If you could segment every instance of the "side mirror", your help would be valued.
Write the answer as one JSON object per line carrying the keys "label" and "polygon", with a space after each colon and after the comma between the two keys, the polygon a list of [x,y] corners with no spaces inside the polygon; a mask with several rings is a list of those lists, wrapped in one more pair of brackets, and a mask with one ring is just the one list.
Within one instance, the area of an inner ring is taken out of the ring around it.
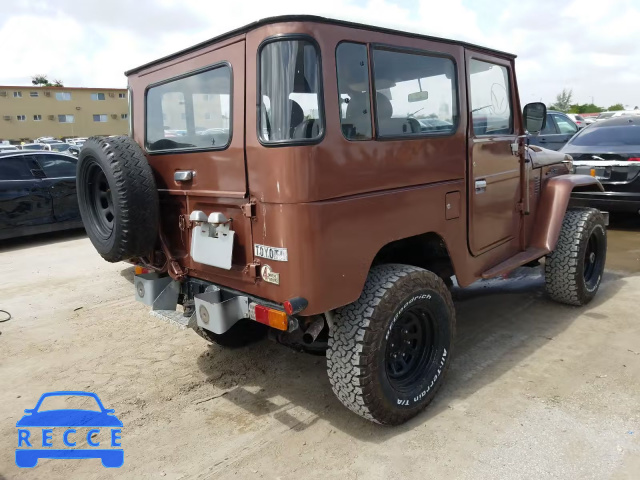
{"label": "side mirror", "polygon": [[544,129],[546,122],[546,118],[547,110],[545,104],[538,102],[530,103],[525,106],[523,112],[523,116],[524,126],[527,131],[532,134],[537,134]]}

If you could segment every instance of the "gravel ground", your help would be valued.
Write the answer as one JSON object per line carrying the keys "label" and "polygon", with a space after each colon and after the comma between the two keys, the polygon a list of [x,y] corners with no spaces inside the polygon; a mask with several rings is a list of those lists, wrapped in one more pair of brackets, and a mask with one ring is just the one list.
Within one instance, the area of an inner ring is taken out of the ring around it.
{"label": "gravel ground", "polygon": [[[346,410],[333,395],[326,375],[324,358],[297,353],[266,340],[249,348],[231,351],[207,344],[192,331],[179,330],[149,315],[147,308],[133,300],[132,267],[102,261],[83,234],[75,232],[0,243],[0,308],[11,312],[14,318],[0,327],[0,478],[48,479],[155,478],[329,478],[404,479],[413,478],[482,479],[639,479],[640,473],[640,319],[638,297],[640,290],[640,224],[634,219],[611,229],[608,270],[596,301],[582,309],[558,305],[545,298],[540,270],[520,270],[511,278],[479,283],[471,289],[456,292],[458,331],[454,361],[447,382],[426,412],[397,429],[373,425]],[[18,469],[13,461],[17,438],[16,423],[25,408],[32,408],[42,393],[54,390],[93,390],[123,422],[122,441],[126,461],[121,469],[104,469],[98,460],[41,460],[35,469]]]}

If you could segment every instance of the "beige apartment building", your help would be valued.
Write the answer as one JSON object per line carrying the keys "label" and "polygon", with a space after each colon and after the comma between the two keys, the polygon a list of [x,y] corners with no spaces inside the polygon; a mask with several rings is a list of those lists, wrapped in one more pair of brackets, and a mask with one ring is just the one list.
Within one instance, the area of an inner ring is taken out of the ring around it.
{"label": "beige apartment building", "polygon": [[16,86],[0,86],[0,140],[8,140],[14,142],[29,141],[39,137],[48,136],[62,139],[73,137],[88,137],[94,135],[112,135],[127,134],[129,129],[127,89]]}

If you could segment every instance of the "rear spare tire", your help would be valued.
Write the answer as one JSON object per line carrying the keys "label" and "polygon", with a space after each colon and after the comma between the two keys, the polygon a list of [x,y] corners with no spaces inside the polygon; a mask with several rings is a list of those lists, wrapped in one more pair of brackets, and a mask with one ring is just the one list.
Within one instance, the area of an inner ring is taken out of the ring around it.
{"label": "rear spare tire", "polygon": [[77,189],[80,212],[85,229],[93,245],[106,261],[115,262],[134,257],[146,256],[153,250],[158,234],[159,200],[153,173],[140,146],[128,136],[107,137],[90,137],[83,146],[79,156],[77,171]]}

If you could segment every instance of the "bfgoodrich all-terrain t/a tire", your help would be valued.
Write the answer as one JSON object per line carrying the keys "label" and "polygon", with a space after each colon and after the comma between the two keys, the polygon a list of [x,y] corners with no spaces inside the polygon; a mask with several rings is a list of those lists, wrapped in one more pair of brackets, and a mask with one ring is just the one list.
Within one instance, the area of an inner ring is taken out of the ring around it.
{"label": "bfgoodrich all-terrain t/a tire", "polygon": [[91,137],[85,142],[79,156],[77,171],[77,189],[80,212],[87,234],[96,249],[106,261],[115,262],[134,257],[146,256],[153,250],[158,234],[159,200],[153,173],[140,146],[128,136],[105,137]]}
{"label": "bfgoodrich all-terrain t/a tire", "polygon": [[553,299],[559,302],[576,306],[585,305],[593,299],[599,288],[602,278],[606,259],[607,243],[607,236],[604,218],[598,210],[586,208],[568,210],[565,215],[562,227],[555,250],[545,258],[545,284],[548,295]]}
{"label": "bfgoodrich all-terrain t/a tire", "polygon": [[327,355],[328,374],[334,393],[345,406],[359,415],[380,424],[395,425],[403,423],[421,411],[431,402],[442,383],[451,361],[452,346],[455,329],[455,312],[450,293],[441,278],[431,272],[412,266],[389,264],[374,267],[370,272],[360,298],[353,303],[337,310],[330,334]]}

